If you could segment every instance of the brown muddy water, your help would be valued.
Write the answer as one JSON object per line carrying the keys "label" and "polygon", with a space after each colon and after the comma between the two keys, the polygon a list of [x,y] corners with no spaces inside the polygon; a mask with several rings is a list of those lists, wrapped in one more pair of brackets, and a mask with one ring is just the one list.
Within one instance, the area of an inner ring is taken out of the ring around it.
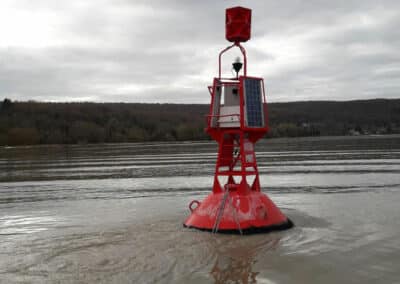
{"label": "brown muddy water", "polygon": [[375,137],[346,137],[262,140],[257,146],[257,155],[263,189],[293,221],[296,227],[287,231],[248,236],[217,235],[183,228],[182,223],[189,213],[187,206],[192,199],[203,199],[211,190],[215,159],[216,144],[209,142],[20,147],[16,148],[0,148],[0,283],[400,283],[400,136],[379,136]]}

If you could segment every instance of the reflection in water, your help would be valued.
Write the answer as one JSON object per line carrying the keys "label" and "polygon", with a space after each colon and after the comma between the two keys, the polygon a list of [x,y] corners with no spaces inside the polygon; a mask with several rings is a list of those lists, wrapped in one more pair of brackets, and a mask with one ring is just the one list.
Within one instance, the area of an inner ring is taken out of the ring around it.
{"label": "reflection in water", "polygon": [[0,235],[28,234],[42,231],[46,230],[50,227],[56,225],[54,224],[60,225],[61,222],[62,221],[52,216],[38,216],[32,217],[34,216],[20,215],[7,215],[0,218]]}
{"label": "reflection in water", "polygon": [[215,283],[257,283],[256,278],[258,272],[252,272],[252,258],[249,258],[245,255],[241,255],[239,259],[235,259],[229,256],[223,257],[219,257],[216,262],[212,270],[211,269],[211,274],[215,280]]}
{"label": "reflection in water", "polygon": [[279,234],[272,234],[268,236],[261,236],[249,237],[250,240],[243,239],[231,240],[225,245],[214,247],[217,253],[217,257],[210,273],[214,279],[216,283],[220,284],[225,283],[257,283],[256,276],[260,273],[252,270],[256,260],[257,253],[266,253],[269,251],[277,248],[281,239],[281,235]]}

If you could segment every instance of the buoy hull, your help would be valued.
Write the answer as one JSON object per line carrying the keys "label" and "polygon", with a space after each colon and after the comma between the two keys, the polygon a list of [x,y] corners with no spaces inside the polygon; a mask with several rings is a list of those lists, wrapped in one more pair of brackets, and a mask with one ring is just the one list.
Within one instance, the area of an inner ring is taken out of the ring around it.
{"label": "buoy hull", "polygon": [[216,193],[212,193],[205,198],[196,208],[192,210],[191,214],[184,223],[185,227],[221,233],[235,233],[242,234],[263,233],[276,230],[282,230],[290,228],[294,225],[267,196],[261,192],[257,191],[250,191],[245,194],[239,194],[234,191],[230,191],[226,197],[224,192]]}

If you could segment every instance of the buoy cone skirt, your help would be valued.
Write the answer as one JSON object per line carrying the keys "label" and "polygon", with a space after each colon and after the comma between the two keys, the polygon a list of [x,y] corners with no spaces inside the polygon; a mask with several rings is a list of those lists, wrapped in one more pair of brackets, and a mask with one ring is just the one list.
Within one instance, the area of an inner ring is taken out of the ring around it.
{"label": "buoy cone skirt", "polygon": [[201,202],[194,200],[189,206],[191,214],[184,223],[185,227],[193,228],[221,233],[246,234],[260,233],[291,228],[293,224],[266,195],[259,191],[254,191],[250,190],[245,194],[235,191],[212,193]]}

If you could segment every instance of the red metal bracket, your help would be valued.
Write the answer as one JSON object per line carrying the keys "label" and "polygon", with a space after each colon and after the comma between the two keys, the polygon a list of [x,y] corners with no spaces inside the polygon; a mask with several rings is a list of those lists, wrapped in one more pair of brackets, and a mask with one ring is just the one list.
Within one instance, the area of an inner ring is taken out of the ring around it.
{"label": "red metal bracket", "polygon": [[247,60],[246,51],[244,47],[238,42],[235,42],[235,43],[230,46],[229,46],[220,52],[219,57],[219,77],[217,78],[221,79],[221,64],[222,54],[229,50],[233,47],[236,46],[241,50],[243,57],[243,65],[244,76],[247,76]]}

